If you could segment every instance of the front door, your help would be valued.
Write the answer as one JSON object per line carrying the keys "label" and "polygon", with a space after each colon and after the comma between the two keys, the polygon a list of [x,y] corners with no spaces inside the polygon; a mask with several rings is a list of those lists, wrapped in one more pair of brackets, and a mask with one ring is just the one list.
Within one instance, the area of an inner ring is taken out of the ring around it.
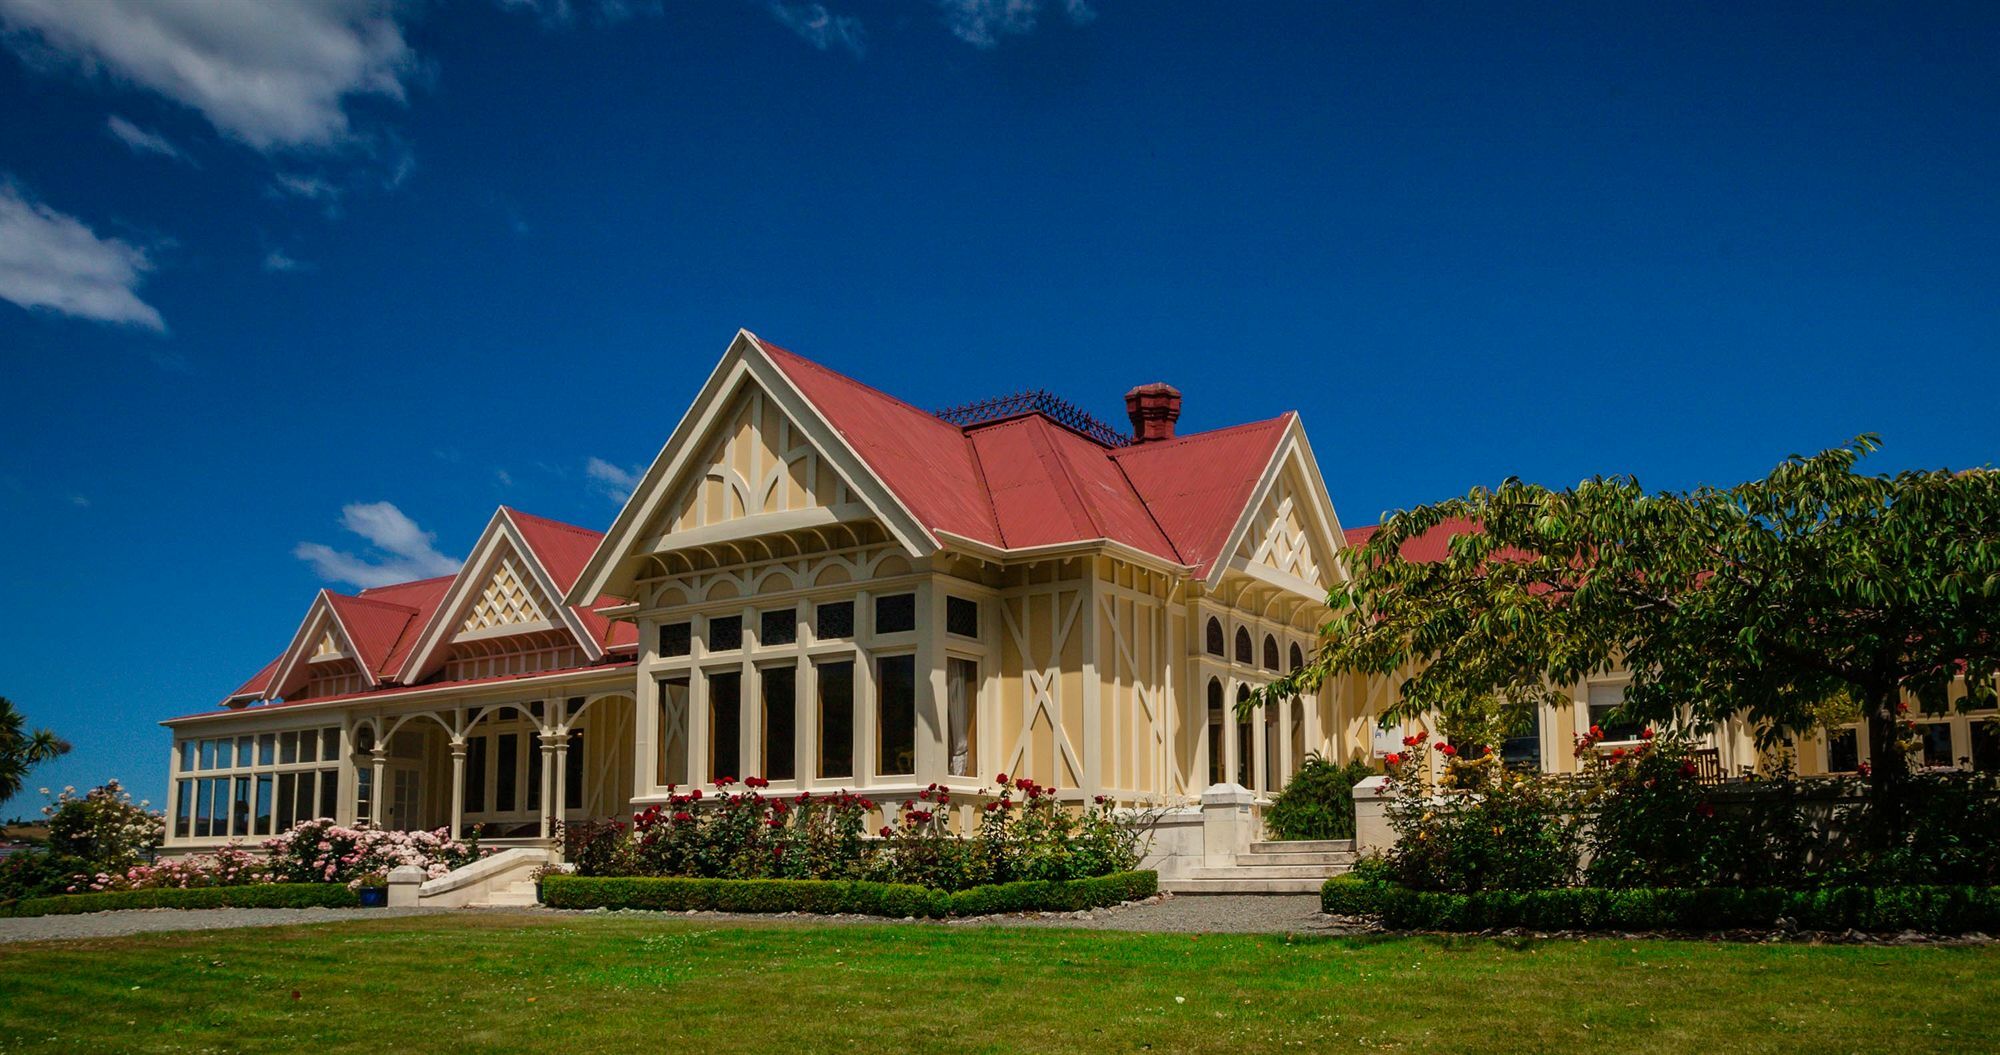
{"label": "front door", "polygon": [[414,830],[419,827],[421,803],[421,787],[420,772],[415,767],[392,767],[388,772],[389,783],[388,814],[389,827],[398,830]]}

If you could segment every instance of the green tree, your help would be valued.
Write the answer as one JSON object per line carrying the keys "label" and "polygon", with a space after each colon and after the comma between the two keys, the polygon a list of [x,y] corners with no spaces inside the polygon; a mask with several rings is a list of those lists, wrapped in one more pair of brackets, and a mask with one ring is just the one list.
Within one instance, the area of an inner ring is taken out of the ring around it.
{"label": "green tree", "polygon": [[0,804],[19,793],[29,770],[35,766],[66,753],[71,749],[71,745],[48,730],[26,731],[24,717],[7,697],[0,697]]}
{"label": "green tree", "polygon": [[[1828,713],[1861,713],[1876,751],[1872,777],[1877,816],[1898,825],[1910,769],[1901,734],[1906,697],[1933,714],[1946,711],[1951,683],[1963,675],[1969,690],[1960,707],[1993,706],[2000,659],[2000,473],[1990,469],[1864,474],[1855,467],[1880,441],[1864,435],[1841,448],[1787,459],[1762,480],[1683,493],[1649,493],[1630,477],[1595,478],[1560,491],[1511,479],[1495,488],[1395,514],[1367,543],[1344,553],[1345,579],[1331,591],[1332,619],[1307,667],[1266,690],[1272,700],[1315,687],[1325,678],[1351,672],[1401,679],[1401,696],[1384,721],[1501,706],[1524,716],[1528,707],[1567,698],[1566,685],[1621,668],[1632,674],[1625,716],[1666,726],[1745,718],[1763,747],[1816,728]],[[1409,562],[1399,552],[1406,541],[1460,525],[1440,562]]]}

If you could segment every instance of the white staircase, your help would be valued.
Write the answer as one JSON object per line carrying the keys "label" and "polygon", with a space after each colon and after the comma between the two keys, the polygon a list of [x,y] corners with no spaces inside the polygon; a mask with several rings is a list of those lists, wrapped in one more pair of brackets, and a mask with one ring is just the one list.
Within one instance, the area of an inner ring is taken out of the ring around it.
{"label": "white staircase", "polygon": [[1225,866],[1196,866],[1185,869],[1181,875],[1160,880],[1160,889],[1179,895],[1200,894],[1294,894],[1317,893],[1328,877],[1347,872],[1357,856],[1353,839],[1341,840],[1258,841],[1250,843],[1247,852],[1237,854],[1233,864]]}
{"label": "white staircase", "polygon": [[539,904],[536,885],[532,880],[523,878],[507,883],[494,885],[488,888],[482,899],[469,903],[467,907],[478,908],[533,907]]}

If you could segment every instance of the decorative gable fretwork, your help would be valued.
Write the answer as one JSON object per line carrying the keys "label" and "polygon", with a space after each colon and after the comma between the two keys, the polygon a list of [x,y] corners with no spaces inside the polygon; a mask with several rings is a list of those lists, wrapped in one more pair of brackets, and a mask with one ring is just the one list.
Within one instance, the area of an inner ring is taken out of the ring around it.
{"label": "decorative gable fretwork", "polygon": [[753,387],[744,390],[715,427],[705,458],[707,469],[687,483],[671,505],[663,530],[681,531],[717,525],[744,518],[817,509],[846,510],[855,503],[848,486],[791,419],[762,391]]}
{"label": "decorative gable fretwork", "polygon": [[1239,548],[1238,555],[1250,563],[1270,568],[1280,573],[1320,587],[1328,585],[1322,571],[1323,556],[1315,551],[1313,526],[1307,519],[1310,499],[1298,491],[1290,472],[1279,476],[1261,504],[1256,521]]}
{"label": "decorative gable fretwork", "polygon": [[344,651],[333,630],[329,627],[320,639],[313,652],[313,659],[343,655]]}
{"label": "decorative gable fretwork", "polygon": [[545,623],[549,621],[547,600],[541,597],[539,589],[526,579],[516,567],[514,556],[510,554],[501,558],[486,586],[461,626],[460,633],[485,631],[513,625]]}

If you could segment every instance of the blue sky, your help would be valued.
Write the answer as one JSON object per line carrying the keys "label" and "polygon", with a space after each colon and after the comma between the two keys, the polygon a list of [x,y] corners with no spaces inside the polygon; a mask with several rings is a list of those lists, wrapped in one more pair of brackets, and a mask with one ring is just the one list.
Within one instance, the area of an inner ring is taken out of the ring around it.
{"label": "blue sky", "polygon": [[207,707],[284,645],[316,587],[451,566],[499,503],[601,529],[615,516],[618,478],[651,458],[739,326],[926,406],[1045,386],[1116,422],[1130,385],[1168,379],[1188,394],[1183,430],[1300,410],[1345,523],[1515,475],[1556,484],[1616,471],[1666,489],[1755,476],[1782,455],[1882,432],[1881,467],[1991,464],[2000,448],[2000,79],[2000,6],[1906,5],[1264,3],[984,0],[501,2],[98,3],[0,0],[0,693],[78,745],[0,813],[32,813],[35,787],[121,778],[157,800],[168,750],[158,719]]}

